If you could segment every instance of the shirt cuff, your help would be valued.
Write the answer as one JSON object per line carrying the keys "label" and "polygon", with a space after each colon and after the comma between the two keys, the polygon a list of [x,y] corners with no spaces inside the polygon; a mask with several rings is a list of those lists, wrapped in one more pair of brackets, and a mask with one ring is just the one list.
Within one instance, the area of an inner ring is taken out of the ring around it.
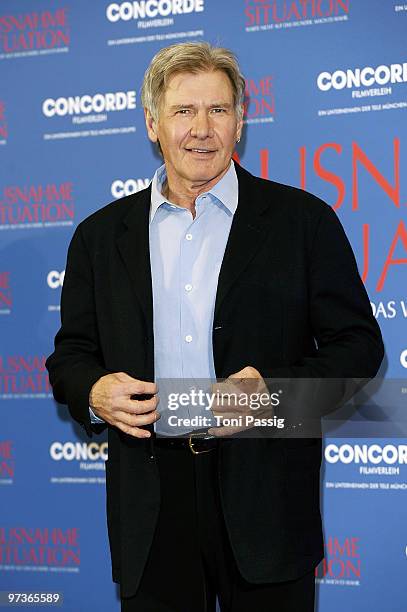
{"label": "shirt cuff", "polygon": [[91,407],[89,405],[89,413],[91,422],[96,424],[97,423],[105,423],[105,421],[94,414],[94,413]]}

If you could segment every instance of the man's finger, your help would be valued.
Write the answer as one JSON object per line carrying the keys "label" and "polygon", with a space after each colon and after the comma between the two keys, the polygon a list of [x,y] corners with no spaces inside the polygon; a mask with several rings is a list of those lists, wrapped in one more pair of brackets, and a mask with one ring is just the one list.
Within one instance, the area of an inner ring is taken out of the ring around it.
{"label": "man's finger", "polygon": [[147,430],[136,427],[132,427],[127,425],[118,423],[116,426],[122,431],[127,434],[137,438],[149,438],[151,435],[149,431]]}
{"label": "man's finger", "polygon": [[217,394],[221,395],[222,393],[226,393],[227,388],[229,384],[225,381],[223,382],[219,382],[211,384],[210,389],[212,394],[215,395]]}
{"label": "man's finger", "polygon": [[128,381],[123,381],[122,390],[123,394],[130,396],[131,395],[144,394],[153,395],[158,392],[158,388],[156,383],[149,382],[135,379]]}
{"label": "man's finger", "polygon": [[140,427],[140,426],[153,423],[159,419],[161,415],[157,411],[149,412],[148,414],[134,415],[119,411],[115,416],[115,425],[121,424],[132,427]]}
{"label": "man's finger", "polygon": [[158,392],[158,388],[156,384],[144,381],[133,381],[135,382],[130,382],[126,385],[125,389],[125,393],[130,396],[131,395],[140,395],[138,394],[153,395]]}
{"label": "man's finger", "polygon": [[245,414],[250,414],[244,410],[244,406],[240,407],[237,405],[227,406],[223,406],[219,404],[212,406],[211,411],[215,416],[227,416],[227,418],[231,418],[241,416]]}
{"label": "man's finger", "polygon": [[144,400],[130,399],[123,399],[116,402],[117,408],[125,412],[132,414],[141,414],[149,412],[156,409],[158,405],[159,401],[158,396],[153,396],[152,398]]}
{"label": "man's finger", "polygon": [[228,414],[228,417],[230,417],[232,413],[236,412],[238,408],[238,406],[234,403],[231,405],[228,404],[214,403],[211,408],[211,412],[216,415]]}
{"label": "man's finger", "polygon": [[[211,389],[212,393],[216,396],[217,394],[221,399],[222,395],[228,396],[226,395],[230,394],[237,394],[246,393],[247,389],[247,385],[245,388],[245,384],[247,381],[247,379],[242,379],[237,377],[233,379],[229,378],[225,382],[218,383],[211,385]],[[249,379],[252,386],[253,384],[253,379]],[[256,378],[255,384],[258,384]]]}

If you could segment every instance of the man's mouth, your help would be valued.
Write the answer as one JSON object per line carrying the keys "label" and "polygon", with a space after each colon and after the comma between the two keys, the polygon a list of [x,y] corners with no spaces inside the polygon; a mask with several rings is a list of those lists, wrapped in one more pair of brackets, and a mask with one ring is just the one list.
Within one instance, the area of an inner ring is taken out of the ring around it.
{"label": "man's mouth", "polygon": [[211,149],[193,148],[187,148],[187,151],[206,154],[215,152],[216,151]]}

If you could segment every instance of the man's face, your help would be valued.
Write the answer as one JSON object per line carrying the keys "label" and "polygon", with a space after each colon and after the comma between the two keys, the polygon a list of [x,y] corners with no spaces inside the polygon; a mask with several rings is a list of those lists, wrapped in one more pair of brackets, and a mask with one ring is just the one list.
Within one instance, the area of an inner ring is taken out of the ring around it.
{"label": "man's face", "polygon": [[189,73],[176,74],[170,80],[164,95],[159,113],[158,122],[154,121],[148,111],[146,111],[146,122],[149,139],[155,142],[159,141],[163,155],[169,180],[192,184],[206,183],[221,177],[229,165],[236,141],[240,136],[243,122],[237,120],[233,99],[232,87],[226,74],[220,70],[211,72]]}

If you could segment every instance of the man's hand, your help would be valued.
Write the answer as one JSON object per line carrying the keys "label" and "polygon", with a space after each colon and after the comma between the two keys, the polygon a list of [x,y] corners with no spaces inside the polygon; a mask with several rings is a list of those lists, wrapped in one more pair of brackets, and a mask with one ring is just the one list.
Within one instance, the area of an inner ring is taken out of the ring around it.
{"label": "man's hand", "polygon": [[[103,376],[93,385],[89,397],[89,404],[95,414],[108,423],[118,428],[125,433],[138,438],[146,438],[151,436],[150,431],[140,428],[144,425],[153,423],[161,417],[156,409],[159,402],[157,384],[133,378],[125,373],[119,372]],[[153,395],[150,399],[131,399],[131,396],[144,394]]]}
{"label": "man's hand", "polygon": [[[229,393],[244,399],[247,395],[248,402],[244,403],[219,401],[214,403],[211,410],[214,415],[226,419],[242,417],[243,422],[242,426],[233,426],[227,425],[211,428],[207,431],[212,435],[219,436],[231,435],[245,430],[254,426],[253,424],[245,425],[245,417],[249,415],[256,418],[260,418],[265,417],[269,418],[273,416],[272,406],[266,402],[270,394],[262,376],[258,370],[251,366],[247,366],[238,372],[231,375],[223,382],[218,383],[211,385],[211,389],[212,393],[217,394],[221,397],[227,398]],[[258,397],[261,395],[265,403],[261,406],[257,409],[253,409],[250,402],[250,396],[254,396]]]}

